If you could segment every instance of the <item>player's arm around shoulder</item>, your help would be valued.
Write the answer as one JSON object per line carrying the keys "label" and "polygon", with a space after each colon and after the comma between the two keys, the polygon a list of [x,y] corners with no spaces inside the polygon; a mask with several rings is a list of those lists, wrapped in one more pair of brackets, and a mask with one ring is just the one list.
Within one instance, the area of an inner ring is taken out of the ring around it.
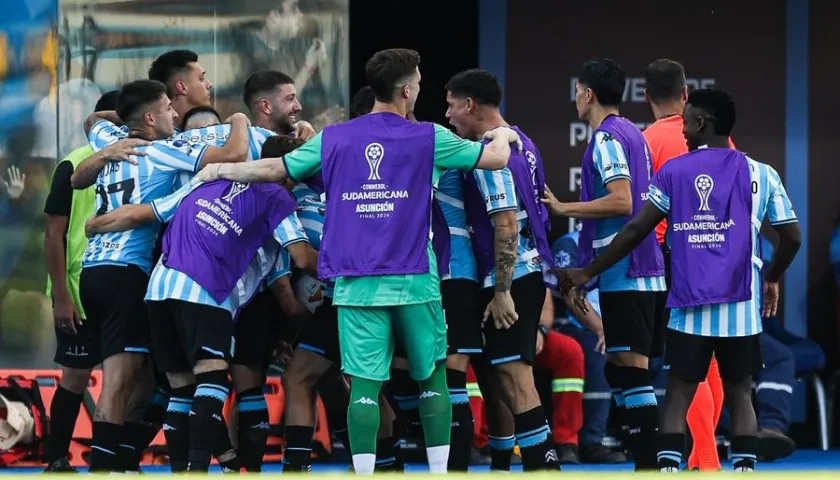
{"label": "player's arm around shoulder", "polygon": [[88,237],[97,234],[112,232],[118,232],[130,230],[146,223],[157,220],[151,204],[126,204],[110,212],[97,216],[90,217],[85,224],[85,232]]}
{"label": "player's arm around shoulder", "polygon": [[70,179],[73,189],[82,190],[91,186],[96,182],[96,178],[109,162],[119,162],[126,161],[135,165],[137,164],[137,157],[145,155],[146,150],[140,147],[148,147],[152,143],[144,139],[136,138],[123,138],[116,141],[83,160],[75,169]]}

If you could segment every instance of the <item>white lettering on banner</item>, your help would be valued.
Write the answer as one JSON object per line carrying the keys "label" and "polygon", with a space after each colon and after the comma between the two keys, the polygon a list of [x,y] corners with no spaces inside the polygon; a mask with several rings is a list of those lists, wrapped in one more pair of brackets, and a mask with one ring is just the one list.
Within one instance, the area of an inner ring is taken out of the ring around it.
{"label": "white lettering on banner", "polygon": [[212,202],[205,199],[197,199],[195,204],[203,209],[196,214],[195,219],[198,223],[208,228],[211,233],[225,235],[230,228],[239,237],[242,233],[242,227],[234,220],[230,214],[232,210],[230,206],[218,199]]}
{"label": "white lettering on banner", "polygon": [[[625,80],[625,87],[623,97],[623,102],[642,103],[646,102],[644,94],[645,82],[645,77],[630,77]],[[714,78],[686,78],[686,85],[689,91],[700,88],[710,88],[715,86],[716,82]],[[571,77],[570,82],[570,100],[574,103],[576,93],[577,77]]]}

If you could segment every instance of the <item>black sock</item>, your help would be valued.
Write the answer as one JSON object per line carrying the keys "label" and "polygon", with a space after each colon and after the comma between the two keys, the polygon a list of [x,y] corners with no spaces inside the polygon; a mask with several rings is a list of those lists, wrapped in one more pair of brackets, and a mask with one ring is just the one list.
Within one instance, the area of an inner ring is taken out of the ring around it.
{"label": "black sock", "polygon": [[758,438],[755,436],[733,436],[731,439],[731,459],[734,469],[748,469],[753,470],[756,464],[758,447]]}
{"label": "black sock", "polygon": [[375,472],[397,472],[399,467],[395,449],[399,447],[398,440],[393,436],[377,439],[376,448],[376,457]]}
{"label": "black sock", "polygon": [[406,436],[414,440],[423,439],[423,434],[419,411],[419,399],[420,393],[419,384],[411,378],[408,371],[404,370],[392,370],[392,378],[390,382],[390,388],[393,393],[393,397],[397,404],[399,412],[402,416],[405,427]]}
{"label": "black sock", "polygon": [[549,440],[550,432],[542,406],[538,406],[528,411],[514,415],[514,424],[516,441],[520,448],[523,471],[536,471],[546,469],[547,453],[554,447]]}
{"label": "black sock", "polygon": [[612,363],[606,363],[604,369],[605,378],[610,387],[612,395],[616,408],[611,409],[611,414],[618,418],[609,419],[616,422],[612,424],[620,426],[620,439],[625,448],[629,448],[629,427],[627,423],[627,417],[625,413],[625,406],[623,392],[621,385],[622,368]]}
{"label": "black sock", "polygon": [[120,453],[125,471],[135,472],[139,471],[139,465],[146,449],[158,434],[164,421],[169,400],[170,392],[162,387],[156,387],[145,410],[142,423],[126,422],[124,426],[124,435]]}
{"label": "black sock", "polygon": [[636,470],[658,470],[656,442],[658,423],[658,414],[657,401],[648,371],[645,369],[633,367],[616,367],[621,369],[622,394],[625,405],[625,417],[629,429],[628,436],[629,446],[633,456]]}
{"label": "black sock", "polygon": [[207,472],[213,451],[219,431],[219,425],[223,420],[223,407],[230,389],[230,383],[227,370],[216,370],[195,375],[197,384],[191,409],[194,414],[190,419],[190,442],[188,471],[195,472]]}
{"label": "black sock", "polygon": [[340,376],[327,374],[321,381],[318,386],[319,393],[325,409],[328,423],[333,434],[342,444],[346,452],[350,454],[349,436],[347,430],[347,411],[349,403],[349,393],[345,387]]}
{"label": "black sock", "polygon": [[466,387],[466,373],[448,368],[446,371],[448,388],[452,405],[452,417],[450,447],[450,453],[448,463],[448,471],[459,472],[467,472],[469,465],[473,432],[473,419]]}
{"label": "black sock", "polygon": [[679,469],[684,457],[686,436],[682,433],[660,433],[658,436],[658,451],[657,455],[658,467],[660,470],[670,468]]}
{"label": "black sock", "polygon": [[47,464],[51,464],[57,460],[68,456],[69,448],[83,398],[83,394],[77,394],[59,385],[53,397],[50,407],[50,434],[48,442],[47,454],[45,459]]}
{"label": "black sock", "polygon": [[172,389],[165,417],[165,422],[163,426],[164,435],[166,440],[171,472],[177,473],[186,471],[189,458],[190,438],[190,412],[196,385],[192,384],[188,386]]}
{"label": "black sock", "polygon": [[512,451],[516,441],[515,436],[501,437],[488,436],[488,445],[490,449],[491,462],[490,469],[492,471],[510,472]]}
{"label": "black sock", "polygon": [[312,440],[314,433],[314,428],[307,426],[295,426],[285,425],[285,437],[286,443],[283,460],[283,471],[295,472],[306,471],[311,471],[311,452]]}
{"label": "black sock", "polygon": [[243,391],[237,394],[238,422],[237,435],[240,460],[247,472],[260,472],[267,447],[267,441],[269,434],[269,414],[262,386]]}
{"label": "black sock", "polygon": [[123,472],[117,453],[122,438],[123,426],[106,422],[94,422],[92,429],[92,443],[90,459],[90,471],[102,473],[105,472]]}
{"label": "black sock", "polygon": [[[222,420],[218,425],[218,431],[216,435],[216,439],[213,450],[213,455],[217,460],[224,473],[239,473],[241,469],[241,464],[237,452],[235,452],[231,441],[228,426],[223,415]],[[223,461],[219,459],[227,454],[231,454],[233,456]]]}

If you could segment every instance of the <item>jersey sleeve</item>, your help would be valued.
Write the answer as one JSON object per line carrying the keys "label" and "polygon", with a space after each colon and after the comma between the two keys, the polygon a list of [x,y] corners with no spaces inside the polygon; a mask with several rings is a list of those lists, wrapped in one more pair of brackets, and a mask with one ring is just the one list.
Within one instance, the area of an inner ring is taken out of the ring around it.
{"label": "jersey sleeve", "polygon": [[253,158],[260,158],[263,145],[268,138],[276,134],[270,130],[261,127],[251,126],[249,129],[249,147]]}
{"label": "jersey sleeve", "polygon": [[434,166],[444,169],[471,170],[475,168],[482,154],[484,146],[482,143],[464,139],[459,137],[448,129],[438,124],[434,124]]}
{"label": "jersey sleeve", "polygon": [[281,249],[274,264],[273,264],[265,278],[265,285],[269,286],[277,280],[285,276],[291,275],[291,258],[289,253],[286,249]]}
{"label": "jersey sleeve", "polygon": [[322,150],[322,132],[319,132],[316,136],[309,140],[301,146],[293,151],[283,156],[283,161],[285,169],[289,178],[295,181],[300,181],[318,173],[321,171]]}
{"label": "jersey sleeve", "polygon": [[88,140],[92,148],[97,152],[109,145],[114,143],[119,140],[128,136],[127,129],[118,126],[112,122],[103,119],[95,123],[88,134]]}
{"label": "jersey sleeve", "polygon": [[765,166],[768,176],[768,200],[767,217],[771,225],[777,225],[789,223],[793,223],[798,221],[791,202],[783,184],[776,170],[769,166]]}
{"label": "jersey sleeve", "polygon": [[600,175],[604,185],[612,181],[619,179],[631,180],[630,171],[626,153],[623,146],[608,132],[598,131],[595,135],[593,158],[594,166],[596,170]]}
{"label": "jersey sleeve", "polygon": [[181,171],[196,172],[199,170],[205,153],[208,146],[207,144],[199,144],[193,145],[181,139],[173,140],[172,139],[155,141],[146,149],[146,156],[156,163]]}
{"label": "jersey sleeve", "polygon": [[171,220],[182,200],[191,192],[204,182],[195,179],[187,183],[171,194],[157,199],[151,202],[152,209],[158,221],[165,224]]}
{"label": "jersey sleeve", "polygon": [[667,165],[665,166],[652,177],[648,190],[647,200],[659,209],[666,214],[670,212],[670,185]]}
{"label": "jersey sleeve", "polygon": [[575,268],[578,266],[577,255],[577,245],[573,239],[568,234],[556,240],[551,249],[556,263],[559,268]]}
{"label": "jersey sleeve", "polygon": [[284,247],[302,241],[308,242],[308,238],[304,229],[296,213],[292,212],[290,215],[283,219],[273,232],[273,236],[278,243]]}
{"label": "jersey sleeve", "polygon": [[518,209],[518,202],[514,182],[510,171],[507,167],[497,170],[489,170],[477,169],[472,172],[475,178],[478,187],[483,197],[488,213],[492,214],[497,212]]}
{"label": "jersey sleeve", "polygon": [[71,213],[71,208],[73,196],[73,191],[70,179],[74,170],[72,163],[66,160],[59,163],[55,170],[51,181],[50,188],[45,204],[44,213],[48,215],[57,216],[69,217]]}

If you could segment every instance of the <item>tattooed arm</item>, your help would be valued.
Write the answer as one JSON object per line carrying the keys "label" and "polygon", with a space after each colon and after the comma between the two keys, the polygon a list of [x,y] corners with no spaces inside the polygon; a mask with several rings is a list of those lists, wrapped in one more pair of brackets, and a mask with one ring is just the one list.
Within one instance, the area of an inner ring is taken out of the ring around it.
{"label": "tattooed arm", "polygon": [[494,226],[495,278],[495,292],[497,293],[510,291],[513,279],[514,269],[517,257],[517,247],[519,234],[516,216],[516,212],[512,210],[507,210],[495,213],[491,216]]}

